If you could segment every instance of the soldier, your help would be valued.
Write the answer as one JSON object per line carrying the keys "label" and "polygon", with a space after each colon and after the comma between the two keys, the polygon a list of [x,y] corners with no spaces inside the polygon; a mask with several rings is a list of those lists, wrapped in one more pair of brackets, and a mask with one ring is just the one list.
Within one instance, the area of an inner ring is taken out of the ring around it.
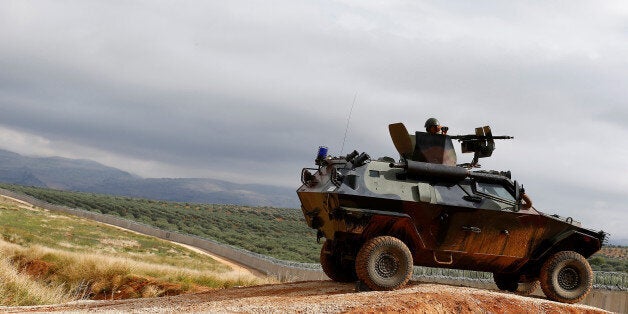
{"label": "soldier", "polygon": [[429,118],[425,123],[426,132],[430,134],[446,134],[448,129],[447,127],[441,127],[440,123],[439,122],[436,118]]}

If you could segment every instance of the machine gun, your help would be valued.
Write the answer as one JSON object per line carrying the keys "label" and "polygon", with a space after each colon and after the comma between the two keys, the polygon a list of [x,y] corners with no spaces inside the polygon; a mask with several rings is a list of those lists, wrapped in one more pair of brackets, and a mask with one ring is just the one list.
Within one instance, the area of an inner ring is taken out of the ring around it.
{"label": "machine gun", "polygon": [[[457,135],[451,136],[443,134],[429,134],[425,132],[416,132],[415,135],[410,135],[403,123],[395,123],[389,125],[389,131],[393,142],[402,159],[424,162],[464,167],[468,169],[473,168],[479,168],[478,159],[491,156],[495,148],[494,139],[514,139],[510,136],[493,136],[489,126],[479,127],[475,129],[476,134],[466,135]],[[452,142],[452,138],[461,141],[462,153],[474,152],[474,157],[472,163],[457,164],[457,159]],[[448,129],[446,126],[441,129],[446,133]]]}
{"label": "machine gun", "polygon": [[459,166],[467,168],[478,168],[482,166],[478,164],[479,157],[480,158],[490,157],[495,148],[494,139],[515,139],[511,136],[493,136],[489,126],[485,126],[483,127],[479,127],[475,129],[475,135],[455,135],[450,137],[457,140],[461,143],[461,147],[462,153],[468,153],[473,152],[474,156],[472,162],[458,165]]}

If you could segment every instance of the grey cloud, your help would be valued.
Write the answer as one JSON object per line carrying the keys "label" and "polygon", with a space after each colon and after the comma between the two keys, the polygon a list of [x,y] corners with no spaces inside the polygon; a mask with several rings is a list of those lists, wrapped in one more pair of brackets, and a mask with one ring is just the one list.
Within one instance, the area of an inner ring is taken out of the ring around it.
{"label": "grey cloud", "polygon": [[[353,95],[357,97],[343,154],[357,148],[375,157],[396,155],[387,133],[387,123],[402,121],[412,130],[421,129],[426,117],[436,116],[456,133],[469,133],[477,126],[490,124],[495,132],[517,137],[510,143],[499,142],[493,159],[483,161],[487,168],[512,169],[542,204],[559,205],[553,195],[578,195],[565,199],[569,211],[588,202],[609,203],[604,209],[624,217],[617,208],[627,182],[618,177],[610,196],[603,193],[600,176],[609,176],[628,166],[628,161],[621,157],[627,148],[618,139],[627,136],[626,53],[625,11],[615,9],[613,3],[580,2],[563,9],[549,3],[476,3],[472,5],[421,1],[383,3],[343,1],[326,2],[290,1],[260,4],[256,2],[232,1],[221,3],[186,2],[181,4],[83,1],[69,5],[52,1],[19,1],[0,6],[0,126],[47,139],[59,147],[72,147],[76,152],[56,150],[58,156],[93,149],[116,157],[114,166],[152,176],[164,175],[158,170],[129,169],[126,160],[154,162],[181,173],[284,185],[297,185],[300,167],[310,166],[318,145],[328,145],[332,154],[339,154]],[[599,131],[614,130],[614,138],[602,137],[588,126],[595,125]],[[600,162],[598,155],[616,154],[620,156]],[[573,182],[574,189],[559,190],[567,182]],[[575,168],[582,176],[572,175]]]}

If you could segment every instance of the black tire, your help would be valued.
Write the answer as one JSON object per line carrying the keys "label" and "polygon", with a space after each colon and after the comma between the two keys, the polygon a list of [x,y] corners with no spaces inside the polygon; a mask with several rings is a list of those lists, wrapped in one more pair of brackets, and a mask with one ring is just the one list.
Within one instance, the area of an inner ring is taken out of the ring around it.
{"label": "black tire", "polygon": [[511,292],[516,292],[518,288],[518,284],[519,276],[510,274],[493,273],[494,282],[498,288],[498,289]]}
{"label": "black tire", "polygon": [[545,295],[550,299],[556,301],[570,304],[579,302],[586,297],[592,287],[593,275],[591,267],[585,258],[577,252],[569,251],[562,251],[553,255],[543,264],[540,274],[540,285]]}
{"label": "black tire", "polygon": [[413,266],[413,261],[411,253],[407,246],[400,240],[396,238],[388,236],[381,236],[369,240],[362,246],[356,258],[356,270],[358,278],[373,290],[393,290],[405,285],[412,276]]}
{"label": "black tire", "polygon": [[320,260],[321,265],[324,272],[331,280],[338,282],[352,282],[357,280],[357,276],[355,270],[355,263],[348,261],[342,261],[340,252],[334,252],[332,249],[332,240],[326,240],[321,249]]}
{"label": "black tire", "polygon": [[498,288],[498,289],[506,291],[513,292],[519,295],[525,296],[529,295],[535,291],[539,286],[539,282],[536,280],[528,282],[519,282],[519,275],[513,274],[509,274],[493,273],[494,281]]}

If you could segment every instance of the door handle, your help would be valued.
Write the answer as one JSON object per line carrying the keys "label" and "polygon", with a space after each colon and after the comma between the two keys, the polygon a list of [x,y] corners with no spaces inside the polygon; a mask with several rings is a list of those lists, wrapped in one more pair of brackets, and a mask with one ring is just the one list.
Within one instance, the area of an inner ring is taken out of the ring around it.
{"label": "door handle", "polygon": [[466,231],[470,231],[476,233],[481,233],[481,229],[479,227],[471,226],[462,226],[462,230]]}

